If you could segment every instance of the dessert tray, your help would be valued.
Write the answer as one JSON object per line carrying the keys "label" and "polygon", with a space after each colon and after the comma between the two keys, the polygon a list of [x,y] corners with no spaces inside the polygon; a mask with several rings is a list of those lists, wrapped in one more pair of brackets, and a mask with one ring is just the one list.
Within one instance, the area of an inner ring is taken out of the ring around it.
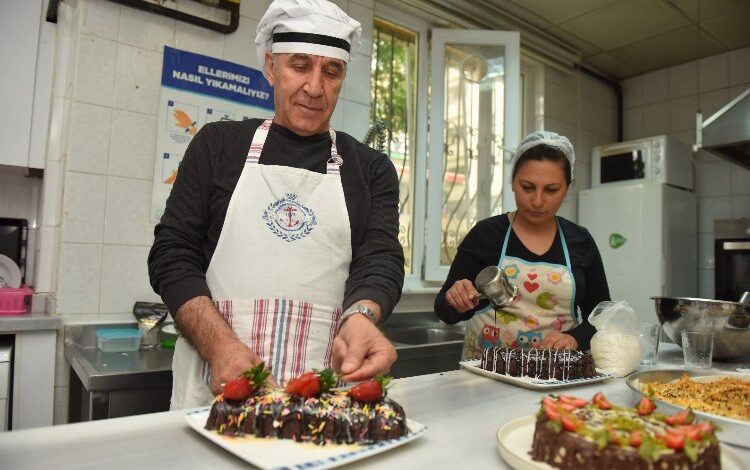
{"label": "dessert tray", "polygon": [[398,438],[368,445],[364,444],[340,445],[335,444],[320,446],[310,443],[298,443],[288,439],[260,438],[249,436],[235,437],[219,435],[216,431],[207,431],[204,427],[210,411],[210,406],[188,411],[184,417],[189,426],[206,438],[224,449],[251,464],[265,470],[280,469],[328,469],[366,458],[395,448],[414,440],[422,435],[427,430],[426,426],[407,418],[408,434]]}
{"label": "dessert tray", "polygon": [[614,376],[614,374],[597,368],[597,376],[586,378],[565,380],[549,379],[548,380],[529,377],[515,377],[486,370],[480,367],[481,360],[469,360],[458,362],[461,367],[471,372],[500,381],[505,382],[525,388],[535,390],[548,390],[566,387],[589,384],[603,381]]}
{"label": "dessert tray", "polygon": [[[544,462],[532,460],[529,451],[531,450],[536,418],[532,416],[526,416],[510,421],[498,429],[496,438],[499,452],[507,464],[517,470],[555,470],[552,466]],[[740,470],[746,467],[745,463],[739,455],[726,445],[720,444],[721,460],[721,469],[726,470]]]}
{"label": "dessert tray", "polygon": [[[639,400],[643,395],[642,386],[655,382],[667,383],[679,380],[683,375],[687,374],[694,380],[698,382],[708,382],[727,377],[739,378],[749,380],[748,375],[715,370],[697,371],[687,371],[680,369],[666,369],[640,372],[632,374],[626,379],[626,384],[631,390],[635,398]],[[693,409],[693,413],[704,419],[709,419],[719,426],[717,437],[720,441],[743,447],[750,448],[750,422]],[[654,399],[661,412],[678,412],[688,408],[659,399]]]}

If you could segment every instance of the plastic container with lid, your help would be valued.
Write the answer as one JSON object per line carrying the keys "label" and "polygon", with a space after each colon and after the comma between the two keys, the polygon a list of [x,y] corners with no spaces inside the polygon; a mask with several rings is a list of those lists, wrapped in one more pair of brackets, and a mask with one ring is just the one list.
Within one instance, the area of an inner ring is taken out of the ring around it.
{"label": "plastic container with lid", "polygon": [[96,330],[97,340],[97,345],[98,349],[104,352],[125,352],[136,351],[140,348],[141,338],[141,333],[138,329],[128,328],[104,328]]}

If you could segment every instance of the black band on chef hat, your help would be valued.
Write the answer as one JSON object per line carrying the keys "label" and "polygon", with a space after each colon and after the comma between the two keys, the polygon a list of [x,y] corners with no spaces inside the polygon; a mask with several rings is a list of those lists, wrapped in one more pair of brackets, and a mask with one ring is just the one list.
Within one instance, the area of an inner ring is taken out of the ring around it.
{"label": "black band on chef hat", "polygon": [[289,32],[283,32],[281,33],[273,33],[273,42],[276,43],[288,42],[305,43],[310,43],[339,48],[346,51],[347,53],[350,52],[350,46],[349,42],[343,39],[325,35],[311,33]]}

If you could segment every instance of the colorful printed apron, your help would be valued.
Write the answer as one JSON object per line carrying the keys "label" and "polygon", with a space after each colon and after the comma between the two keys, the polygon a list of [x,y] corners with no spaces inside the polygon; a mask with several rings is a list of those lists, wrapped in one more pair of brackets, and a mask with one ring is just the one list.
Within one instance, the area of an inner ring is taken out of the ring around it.
{"label": "colorful printed apron", "polygon": [[[264,360],[275,378],[282,383],[312,368],[324,368],[331,366],[332,344],[341,311],[351,258],[351,230],[339,171],[342,161],[336,150],[336,133],[330,128],[332,144],[326,174],[296,168],[258,164],[272,121],[263,121],[254,134],[245,165],[230,201],[221,234],[206,274],[207,282],[217,307],[239,338]],[[210,403],[213,397],[209,390],[210,370],[187,341],[181,337],[177,340],[173,361],[173,378],[172,409],[201,406]]]}
{"label": "colorful printed apron", "polygon": [[567,331],[580,322],[574,313],[575,285],[567,245],[562,231],[558,222],[558,229],[565,257],[565,265],[541,262],[530,262],[516,257],[506,256],[506,250],[512,227],[512,221],[505,235],[498,266],[504,270],[510,282],[518,285],[518,294],[511,305],[497,312],[490,306],[476,312],[467,325],[463,354],[464,360],[481,358],[482,350],[489,347],[510,347],[529,348],[535,343],[541,341],[548,331]]}

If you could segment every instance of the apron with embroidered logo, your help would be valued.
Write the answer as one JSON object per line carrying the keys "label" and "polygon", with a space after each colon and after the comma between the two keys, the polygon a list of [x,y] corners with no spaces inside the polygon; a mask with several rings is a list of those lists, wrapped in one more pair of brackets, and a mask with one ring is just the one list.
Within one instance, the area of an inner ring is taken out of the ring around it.
{"label": "apron with embroidered logo", "polygon": [[[215,304],[237,336],[261,358],[280,384],[312,368],[331,367],[332,345],[341,311],[345,285],[352,256],[350,226],[339,169],[343,161],[336,151],[336,133],[330,128],[332,146],[326,174],[296,168],[258,164],[272,122],[270,118],[261,124],[254,134],[243,170],[230,200],[224,224],[206,275],[207,282]],[[181,337],[177,339],[173,361],[173,378],[172,409],[209,405],[213,397],[207,385],[210,380],[210,369],[186,340]]]}
{"label": "apron with embroidered logo", "polygon": [[565,265],[542,262],[529,262],[520,258],[505,255],[512,227],[512,221],[505,235],[498,265],[506,274],[510,282],[518,285],[518,294],[511,305],[499,311],[490,306],[476,312],[467,325],[464,347],[462,356],[464,360],[481,358],[483,349],[491,347],[508,347],[529,348],[535,343],[540,342],[549,331],[567,331],[579,323],[574,311],[575,284],[567,246],[564,235],[558,222],[558,229],[565,258]]}

